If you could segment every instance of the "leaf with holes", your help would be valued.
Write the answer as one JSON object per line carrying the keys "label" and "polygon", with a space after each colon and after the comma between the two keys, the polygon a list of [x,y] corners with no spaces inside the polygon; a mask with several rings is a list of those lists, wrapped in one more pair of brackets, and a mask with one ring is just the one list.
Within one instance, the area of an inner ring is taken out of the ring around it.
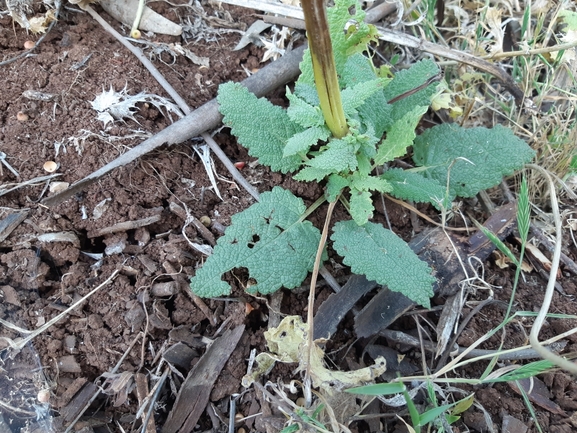
{"label": "leaf with holes", "polygon": [[263,193],[260,201],[242,212],[233,216],[231,226],[227,228],[224,236],[219,239],[213,253],[191,281],[191,289],[200,297],[215,297],[230,293],[230,285],[221,279],[223,274],[235,268],[247,268],[251,278],[255,279],[257,283],[246,290],[252,293],[266,294],[274,292],[282,287],[290,289],[299,286],[313,267],[315,254],[320,240],[320,232],[308,221],[300,220],[306,208],[302,200],[290,192],[276,186],[272,191]]}

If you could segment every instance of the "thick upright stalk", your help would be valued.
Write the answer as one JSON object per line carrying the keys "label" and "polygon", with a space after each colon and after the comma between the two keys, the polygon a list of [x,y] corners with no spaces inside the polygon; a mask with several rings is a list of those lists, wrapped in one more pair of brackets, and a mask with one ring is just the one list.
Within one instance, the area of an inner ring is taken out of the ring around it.
{"label": "thick upright stalk", "polygon": [[341,138],[349,132],[342,105],[340,91],[329,30],[324,0],[301,0],[303,9],[307,34],[312,61],[315,83],[320,101],[320,106],[327,125],[334,137]]}

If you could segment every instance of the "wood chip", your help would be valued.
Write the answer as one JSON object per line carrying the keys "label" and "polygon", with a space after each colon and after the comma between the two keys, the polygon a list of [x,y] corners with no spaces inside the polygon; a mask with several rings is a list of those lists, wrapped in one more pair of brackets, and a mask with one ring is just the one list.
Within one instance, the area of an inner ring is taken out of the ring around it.
{"label": "wood chip", "polygon": [[61,409],[60,413],[66,423],[70,422],[77,418],[85,410],[85,406],[89,403],[92,398],[94,394],[98,392],[98,388],[91,382],[89,382],[84,385],[80,391],[76,393],[66,406],[62,409]]}
{"label": "wood chip", "polygon": [[28,214],[28,211],[22,211],[20,212],[12,213],[0,221],[0,242],[3,242],[18,226],[21,222],[25,220]]}
{"label": "wood chip", "polygon": [[205,409],[215,382],[224,366],[237,345],[244,331],[244,324],[232,330],[226,331],[222,336],[216,339],[199,361],[188,374],[178,394],[174,405],[162,430],[163,433],[192,432]]}
{"label": "wood chip", "polygon": [[[140,408],[145,402],[145,400],[148,396],[149,392],[148,381],[146,377],[143,373],[136,373],[135,377],[136,391],[137,396],[139,403]],[[148,433],[155,433],[156,429],[154,417],[150,417],[145,431]],[[144,424],[146,417],[146,410],[142,415],[142,420]]]}

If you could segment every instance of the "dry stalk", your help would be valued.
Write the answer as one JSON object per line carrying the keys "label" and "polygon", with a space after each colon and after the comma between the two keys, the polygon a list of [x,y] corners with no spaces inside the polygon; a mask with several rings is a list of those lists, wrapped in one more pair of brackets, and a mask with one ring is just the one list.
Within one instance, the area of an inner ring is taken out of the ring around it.
{"label": "dry stalk", "polygon": [[36,337],[41,334],[63,318],[94,294],[114,280],[120,271],[116,269],[105,281],[69,307],[65,310],[39,328],[33,331],[24,330],[4,320],[0,319],[0,323],[7,327],[20,333],[29,334],[27,337],[16,342],[6,337],[0,337],[7,341],[12,349],[21,350],[32,340]]}
{"label": "dry stalk", "polygon": [[574,363],[547,350],[539,341],[538,336],[549,310],[553,295],[555,290],[555,286],[560,259],[562,244],[562,225],[557,198],[555,190],[555,186],[551,177],[547,171],[538,165],[530,164],[526,167],[539,171],[544,176],[547,181],[549,189],[550,199],[555,224],[556,240],[547,287],[541,308],[534,322],[529,338],[532,347],[544,358],[552,362],[575,375],[577,375],[577,365]]}
{"label": "dry stalk", "polygon": [[[84,414],[90,406],[96,399],[100,394],[102,388],[98,386],[97,390],[77,416],[66,429],[64,433],[69,433]],[[114,367],[109,373],[114,375],[118,370],[136,343],[140,338],[145,338],[144,334],[141,332],[136,335],[136,336],[131,343]]]}
{"label": "dry stalk", "polygon": [[314,340],[313,336],[314,334],[314,305],[316,284],[325,244],[327,240],[331,217],[335,206],[338,200],[338,198],[334,201],[329,203],[326,217],[317,252],[311,277],[310,289],[308,301],[307,322],[308,327],[305,377],[304,382],[305,389],[306,407],[310,406],[312,399],[312,394],[310,390],[311,382],[310,370],[311,366],[310,362]]}

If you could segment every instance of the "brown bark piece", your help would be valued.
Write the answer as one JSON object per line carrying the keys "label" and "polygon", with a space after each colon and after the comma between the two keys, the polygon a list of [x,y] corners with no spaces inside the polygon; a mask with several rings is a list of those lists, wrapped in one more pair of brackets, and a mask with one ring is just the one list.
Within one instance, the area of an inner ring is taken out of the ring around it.
{"label": "brown bark piece", "polygon": [[[146,377],[143,373],[136,373],[135,377],[136,389],[137,397],[139,402],[139,406],[142,406],[149,394],[148,381]],[[150,417],[145,431],[148,433],[155,433],[156,429],[154,417]],[[142,421],[145,422],[146,420],[146,410],[142,416]]]}
{"label": "brown bark piece", "polygon": [[336,330],[339,323],[361,297],[377,286],[376,282],[367,280],[365,276],[353,274],[339,292],[331,294],[319,308],[315,316],[314,323],[314,339],[325,338],[329,338]]}
{"label": "brown bark piece", "polygon": [[[501,240],[508,236],[516,226],[516,215],[517,207],[516,203],[508,203],[498,208],[488,219],[483,225],[490,231],[499,237]],[[495,248],[494,244],[479,230],[469,239],[469,247],[468,251],[469,255],[474,255],[482,260],[490,255]]]}
{"label": "brown bark piece", "polygon": [[91,400],[93,398],[94,394],[99,392],[97,387],[93,382],[89,382],[85,384],[85,385],[70,401],[60,412],[61,415],[64,419],[65,423],[69,423],[78,417],[78,415],[84,411],[86,406]]}
{"label": "brown bark piece", "polygon": [[244,331],[244,324],[234,329],[227,331],[213,343],[199,361],[188,374],[179,392],[174,405],[163,428],[161,433],[187,433],[193,430],[208,403],[211,390],[222,369],[237,345]]}
{"label": "brown bark piece", "polygon": [[3,242],[21,222],[25,220],[29,212],[27,211],[22,211],[20,212],[13,213],[0,220],[0,242]]}
{"label": "brown bark piece", "polygon": [[[458,288],[458,283],[465,278],[461,265],[455,254],[455,246],[466,267],[470,266],[465,257],[474,255],[482,261],[486,260],[495,247],[484,234],[480,231],[471,236],[467,243],[453,234],[446,234],[441,228],[436,228],[419,235],[409,242],[410,248],[431,266],[437,281],[434,286],[435,293],[444,296],[452,296]],[[387,327],[399,317],[415,305],[410,299],[400,293],[391,291],[384,286],[373,298],[358,315],[355,320],[355,331],[358,337],[368,337]],[[334,331],[342,318],[361,297],[376,286],[375,282],[370,282],[363,276],[353,276],[340,292],[331,295],[320,307],[315,318],[315,338],[325,337]],[[516,225],[516,203],[508,203],[500,208],[483,224],[501,239],[509,235]]]}

